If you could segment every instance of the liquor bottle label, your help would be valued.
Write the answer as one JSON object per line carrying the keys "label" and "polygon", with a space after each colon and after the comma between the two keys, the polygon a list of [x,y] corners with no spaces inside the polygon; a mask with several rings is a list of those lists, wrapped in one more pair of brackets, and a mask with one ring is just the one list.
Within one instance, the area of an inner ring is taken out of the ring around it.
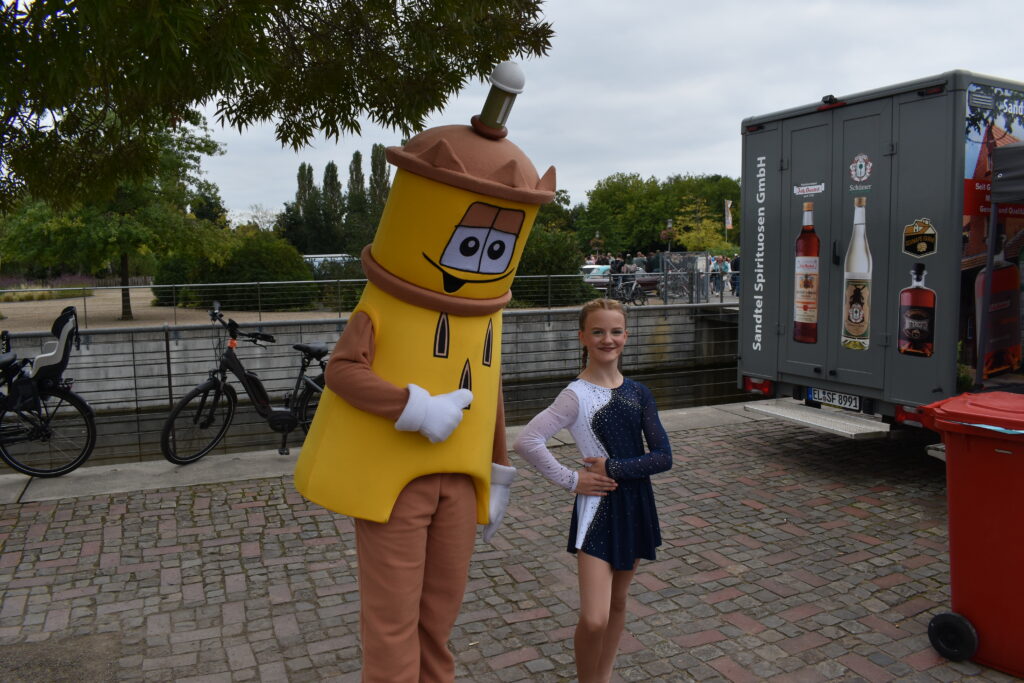
{"label": "liquor bottle label", "polygon": [[934,318],[934,309],[915,306],[900,306],[900,339],[917,344],[932,343],[934,334],[933,328]]}
{"label": "liquor bottle label", "polygon": [[869,337],[870,317],[870,280],[864,279],[851,279],[846,279],[844,291],[844,306],[843,337],[852,340],[865,340]]}
{"label": "liquor bottle label", "polygon": [[794,321],[802,323],[817,323],[818,317],[819,257],[796,257],[795,264]]}

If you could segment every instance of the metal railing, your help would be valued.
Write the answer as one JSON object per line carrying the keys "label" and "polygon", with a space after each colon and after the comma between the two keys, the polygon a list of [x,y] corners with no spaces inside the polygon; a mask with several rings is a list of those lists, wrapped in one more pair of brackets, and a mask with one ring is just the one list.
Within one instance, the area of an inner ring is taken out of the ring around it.
{"label": "metal railing", "polygon": [[[159,459],[159,432],[171,406],[215,366],[224,336],[207,319],[204,325],[130,327],[81,330],[81,348],[72,352],[66,376],[75,379],[74,389],[90,403],[97,414],[98,442],[90,464]],[[736,312],[732,307],[712,304],[696,305],[679,304],[635,307],[629,311],[631,335],[623,359],[624,372],[652,387],[662,409],[741,400],[744,396],[736,387]],[[549,403],[580,368],[580,351],[576,339],[577,307],[505,311],[502,338],[502,373],[508,424],[523,423]],[[275,405],[281,405],[298,369],[299,354],[290,347],[297,343],[325,342],[332,347],[347,321],[340,317],[250,321],[247,330],[274,333],[278,342],[263,349],[240,343],[237,352],[247,368],[258,373]],[[241,406],[219,452],[276,448],[279,438],[255,412],[235,380]],[[13,333],[12,348],[21,358],[39,353],[48,333]],[[302,430],[291,434],[290,445],[301,446]]]}
{"label": "metal railing", "polygon": [[[200,324],[206,320],[206,311],[213,300],[220,301],[223,310],[239,321],[273,321],[347,316],[358,301],[366,281],[361,279],[310,281],[184,284],[180,285],[135,285],[126,287],[44,288],[0,290],[0,327],[19,332],[46,330],[65,305],[76,305],[81,328],[103,328],[117,326]],[[513,298],[509,308],[557,308],[576,305],[607,292],[608,277],[588,281],[578,275],[516,276],[512,286]],[[684,303],[729,302],[732,296],[726,289],[716,291],[714,273],[674,271],[667,273],[644,273],[637,276],[649,296],[649,301],[665,304]],[[130,307],[131,319],[122,319],[126,300]]]}

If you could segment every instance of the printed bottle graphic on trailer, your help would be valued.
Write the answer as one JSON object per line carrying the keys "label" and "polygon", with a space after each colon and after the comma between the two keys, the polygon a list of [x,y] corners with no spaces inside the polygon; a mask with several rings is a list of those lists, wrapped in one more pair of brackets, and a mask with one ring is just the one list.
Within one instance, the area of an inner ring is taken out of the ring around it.
{"label": "printed bottle graphic on trailer", "polygon": [[854,198],[854,208],[853,230],[844,263],[844,305],[841,342],[843,347],[854,350],[865,350],[869,348],[870,334],[872,260],[866,233],[866,197],[860,196]]}
{"label": "printed bottle graphic on trailer", "polygon": [[911,285],[899,293],[899,326],[898,349],[900,354],[922,357],[931,357],[934,347],[934,328],[936,297],[935,292],[925,286],[925,267],[923,263],[915,263],[911,272]]}
{"label": "printed bottle graphic on trailer", "polygon": [[803,202],[803,215],[802,228],[795,245],[794,292],[794,314],[793,337],[795,341],[803,343],[816,343],[818,329],[819,262],[820,240],[814,231],[813,202]]}

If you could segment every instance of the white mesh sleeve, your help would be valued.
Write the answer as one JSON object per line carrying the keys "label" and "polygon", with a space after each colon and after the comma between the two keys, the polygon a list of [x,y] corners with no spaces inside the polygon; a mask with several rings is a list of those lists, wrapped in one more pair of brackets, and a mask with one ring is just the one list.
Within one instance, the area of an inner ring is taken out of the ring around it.
{"label": "white mesh sleeve", "polygon": [[571,426],[576,420],[579,409],[578,399],[573,391],[567,388],[561,392],[550,406],[532,419],[519,435],[514,444],[514,450],[534,467],[540,474],[553,483],[570,491],[575,491],[579,473],[559,463],[546,446],[546,442],[561,429]]}

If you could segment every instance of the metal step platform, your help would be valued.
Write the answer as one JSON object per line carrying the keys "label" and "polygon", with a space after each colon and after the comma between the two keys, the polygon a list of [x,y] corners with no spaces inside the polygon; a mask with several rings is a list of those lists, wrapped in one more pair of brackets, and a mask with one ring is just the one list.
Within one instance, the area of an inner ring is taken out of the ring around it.
{"label": "metal step platform", "polygon": [[889,436],[891,427],[879,418],[828,407],[814,408],[805,405],[801,402],[791,398],[780,398],[761,401],[745,403],[746,410],[794,422],[815,429],[853,439],[869,439]]}

